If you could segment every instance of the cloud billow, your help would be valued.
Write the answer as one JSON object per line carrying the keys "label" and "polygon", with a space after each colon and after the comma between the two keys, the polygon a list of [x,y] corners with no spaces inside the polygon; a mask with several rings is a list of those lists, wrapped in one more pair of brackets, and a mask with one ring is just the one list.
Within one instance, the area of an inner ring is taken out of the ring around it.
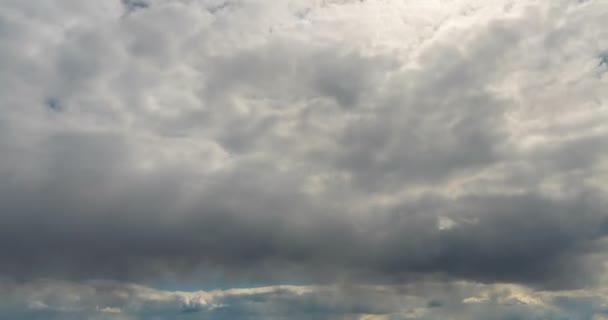
{"label": "cloud billow", "polygon": [[[92,3],[67,0],[31,4],[11,0],[0,5],[0,82],[0,278],[27,283],[45,278],[83,283],[90,278],[151,284],[165,281],[203,285],[219,278],[230,283],[276,283],[288,279],[325,285],[414,285],[421,281],[476,283],[485,286],[512,284],[540,290],[582,289],[603,282],[607,209],[606,87],[601,53],[608,48],[600,2],[492,1],[484,4],[470,0],[435,5],[394,1],[289,1],[279,4],[260,0],[218,1],[111,1]],[[394,314],[398,311],[348,305],[334,312],[316,302],[297,300],[295,310],[318,308],[319,314],[336,313],[364,315]],[[403,319],[417,318],[421,310],[441,309],[450,304],[429,297]],[[197,305],[184,305],[183,315],[201,313]],[[31,311],[64,312],[33,303]],[[233,314],[213,313],[212,318],[238,318]],[[249,301],[235,312],[253,312]],[[551,304],[551,311],[571,308]]]}

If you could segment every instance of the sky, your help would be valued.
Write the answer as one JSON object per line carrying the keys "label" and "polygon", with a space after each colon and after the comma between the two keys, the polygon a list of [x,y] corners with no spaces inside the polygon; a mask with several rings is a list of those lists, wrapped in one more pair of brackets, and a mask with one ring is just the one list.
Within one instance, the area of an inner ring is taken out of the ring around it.
{"label": "sky", "polygon": [[19,320],[320,319],[341,320],[608,320],[608,1],[597,0],[0,0],[0,318]]}

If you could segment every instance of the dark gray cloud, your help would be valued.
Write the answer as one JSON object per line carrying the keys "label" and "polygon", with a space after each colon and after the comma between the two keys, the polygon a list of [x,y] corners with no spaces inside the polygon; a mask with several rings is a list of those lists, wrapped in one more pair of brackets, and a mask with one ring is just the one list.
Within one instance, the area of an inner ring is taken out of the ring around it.
{"label": "dark gray cloud", "polygon": [[[602,196],[591,192],[558,199],[532,194],[508,196],[478,196],[455,199],[433,198],[403,205],[370,217],[350,217],[342,212],[326,215],[332,208],[320,205],[293,190],[295,182],[289,179],[266,179],[280,175],[273,169],[260,165],[245,172],[233,172],[227,177],[210,182],[211,187],[199,191],[190,205],[180,204],[179,196],[190,177],[178,170],[160,175],[141,177],[124,171],[130,163],[125,148],[116,137],[59,136],[45,144],[55,144],[46,172],[50,173],[44,182],[34,186],[15,183],[3,186],[2,210],[5,214],[2,228],[2,272],[22,277],[40,276],[101,277],[142,280],[154,276],[166,276],[176,272],[188,279],[200,265],[222,269],[228,273],[251,272],[250,276],[272,278],[272,274],[282,270],[292,276],[304,276],[322,280],[340,274],[354,279],[361,274],[376,280],[405,281],[414,274],[437,273],[485,282],[502,281],[555,286],[578,285],[584,275],[591,276],[581,260],[606,231],[605,201]],[[464,221],[450,229],[438,230],[437,225],[440,215]]]}
{"label": "dark gray cloud", "polygon": [[[476,1],[459,0],[439,5],[392,1],[290,1],[279,4],[258,0],[236,1],[110,1],[99,3],[65,0],[31,4],[10,0],[0,5],[0,65],[3,70],[0,81],[0,277],[26,283],[42,278],[78,280],[99,279],[196,286],[220,280],[230,284],[299,281],[326,284],[416,284],[423,280],[480,282],[484,284],[515,283],[538,289],[580,288],[604,281],[606,218],[608,113],[604,78],[598,74],[607,45],[601,3]],[[374,298],[365,305],[349,294],[263,294],[227,299],[230,309],[171,301],[171,308],[148,301],[123,318],[236,318],[266,309],[276,318],[298,309],[307,319],[346,315],[355,319],[368,314],[398,319],[420,318],[427,311],[438,317],[448,310],[463,317],[474,308],[461,300],[490,301],[501,295],[479,296],[472,289],[456,303],[433,290],[407,314]],[[547,309],[509,308],[490,316],[492,308],[479,306],[473,319],[551,317],[565,310],[587,310],[589,319],[601,313],[595,302],[575,302],[570,298]],[[54,309],[46,299],[42,304],[5,306],[12,318],[103,318],[94,306],[83,311],[61,300]],[[111,313],[113,303],[99,303]]]}

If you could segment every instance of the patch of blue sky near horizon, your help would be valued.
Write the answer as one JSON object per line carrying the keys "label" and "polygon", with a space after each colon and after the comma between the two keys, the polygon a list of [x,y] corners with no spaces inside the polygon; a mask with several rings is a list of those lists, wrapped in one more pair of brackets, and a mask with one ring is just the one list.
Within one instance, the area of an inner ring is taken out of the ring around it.
{"label": "patch of blue sky near horizon", "polygon": [[265,287],[290,286],[302,286],[313,285],[315,284],[305,280],[290,279],[286,277],[279,278],[275,278],[265,281],[258,281],[254,279],[232,279],[228,276],[219,274],[215,276],[206,275],[203,280],[182,281],[184,280],[166,278],[141,282],[140,284],[164,291],[177,291],[190,292],[205,291],[254,288]]}
{"label": "patch of blue sky near horizon", "polygon": [[52,280],[40,280],[28,282],[0,282],[0,316],[10,316],[14,319],[108,319],[112,320],[133,319],[141,320],[198,319],[293,319],[401,320],[422,319],[484,320],[488,319],[605,320],[606,289],[561,291],[536,291],[522,286],[503,284],[486,285],[467,282],[436,283],[432,282],[404,285],[351,285],[347,284],[298,286],[288,285],[186,292],[180,291],[160,290],[139,285],[109,281],[90,281],[78,283]]}

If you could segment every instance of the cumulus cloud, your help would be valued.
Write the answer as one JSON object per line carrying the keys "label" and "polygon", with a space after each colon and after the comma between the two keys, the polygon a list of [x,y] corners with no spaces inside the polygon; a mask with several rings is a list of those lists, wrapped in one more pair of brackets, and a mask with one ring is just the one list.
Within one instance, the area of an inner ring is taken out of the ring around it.
{"label": "cumulus cloud", "polygon": [[[607,132],[606,55],[608,44],[606,5],[601,1],[391,1],[327,1],[205,0],[25,1],[9,0],[0,4],[0,181],[0,276],[49,289],[63,284],[80,298],[101,285],[87,279],[202,286],[211,282],[248,283],[306,282],[331,287],[338,282],[368,288],[375,285],[413,285],[421,281],[464,281],[480,285],[515,284],[526,290],[579,290],[604,281],[604,252],[607,227]],[[315,286],[314,293],[278,295],[267,301],[281,304],[277,314],[316,309],[320,318],[331,312],[371,319],[410,319],[447,310],[447,301],[426,296],[407,310],[383,306],[379,298],[364,307],[339,301],[333,311]],[[74,316],[111,314],[115,319],[176,317],[142,297],[122,298],[121,303],[145,303],[125,314],[125,304],[92,302],[81,311],[79,303],[31,298],[13,294],[6,311],[45,319],[74,307]],[[556,298],[534,310],[507,308],[513,317],[526,318],[577,309],[599,317],[601,303],[591,299],[562,302]],[[478,306],[497,301],[495,295],[470,291],[451,312],[464,315],[475,309],[488,318],[494,308]],[[217,311],[233,297],[211,295],[209,304],[184,306],[181,316]],[[234,301],[243,315],[266,309],[266,291],[261,303]],[[172,294],[159,292],[171,306],[184,302]],[[540,294],[525,301],[544,301],[549,293]],[[236,313],[206,316],[236,318]],[[41,278],[57,279],[50,282],[34,282]],[[123,289],[135,287],[112,282]]]}

